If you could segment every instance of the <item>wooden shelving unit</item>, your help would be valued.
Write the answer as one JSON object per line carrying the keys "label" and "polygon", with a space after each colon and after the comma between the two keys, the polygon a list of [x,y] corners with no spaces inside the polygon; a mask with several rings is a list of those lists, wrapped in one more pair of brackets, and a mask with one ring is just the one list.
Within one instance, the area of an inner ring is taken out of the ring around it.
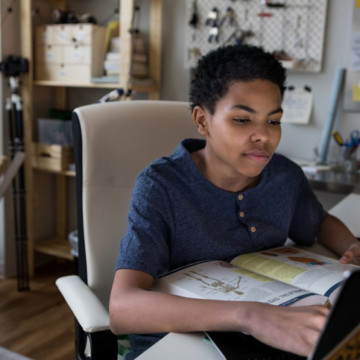
{"label": "wooden shelving unit", "polygon": [[[121,55],[119,83],[67,83],[55,81],[38,81],[34,79],[35,53],[34,49],[35,25],[46,25],[44,24],[34,24],[33,10],[38,5],[45,5],[49,8],[67,9],[71,10],[71,1],[61,0],[20,0],[20,18],[21,56],[29,60],[29,71],[22,80],[23,115],[24,121],[24,139],[26,155],[25,163],[27,231],[29,262],[29,271],[32,277],[34,275],[35,257],[36,252],[67,259],[72,259],[67,231],[67,180],[76,174],[72,171],[53,171],[49,169],[39,168],[32,164],[31,151],[35,138],[34,134],[35,122],[34,116],[35,104],[34,91],[40,87],[48,87],[55,91],[55,103],[50,105],[59,109],[65,109],[67,100],[67,89],[75,87],[80,88],[98,88],[111,89],[122,88],[126,90],[130,88],[138,92],[148,93],[148,99],[159,99],[161,72],[162,4],[162,0],[150,0],[149,29],[149,71],[150,85],[134,80],[129,77],[132,58],[132,39],[130,30],[135,8],[135,0],[119,0],[120,42]],[[36,200],[35,187],[36,178],[35,173],[40,171],[50,173],[56,177],[56,214],[55,225],[56,229],[54,235],[44,239],[36,238],[34,222],[35,218],[34,211]],[[84,10],[86,10],[86,1],[84,1]]]}

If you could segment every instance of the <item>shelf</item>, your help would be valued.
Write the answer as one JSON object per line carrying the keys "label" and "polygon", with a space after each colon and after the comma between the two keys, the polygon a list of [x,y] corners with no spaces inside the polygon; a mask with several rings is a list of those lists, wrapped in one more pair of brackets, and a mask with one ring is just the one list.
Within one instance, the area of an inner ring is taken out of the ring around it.
{"label": "shelf", "polygon": [[66,259],[71,260],[75,259],[71,253],[71,246],[68,240],[69,239],[52,238],[50,239],[36,242],[34,245],[34,250],[40,253],[41,253]]}
{"label": "shelf", "polygon": [[131,82],[130,87],[135,91],[140,92],[151,93],[155,93],[159,92],[159,86],[155,82],[149,83],[144,79],[145,80],[139,79],[133,79]]}
{"label": "shelf", "polygon": [[[119,83],[64,83],[57,81],[34,80],[34,86],[64,87],[85,88],[107,88],[112,89],[121,87]],[[140,92],[151,93],[155,93],[159,91],[158,85],[154,82],[148,83],[148,80],[134,79],[130,86],[134,91]]]}
{"label": "shelf", "polygon": [[75,171],[70,170],[62,171],[55,171],[50,169],[42,168],[44,167],[33,166],[33,169],[44,172],[47,172],[59,175],[69,176],[71,177],[75,177],[76,175]]}
{"label": "shelf", "polygon": [[119,83],[63,83],[58,81],[42,80],[35,80],[34,83],[35,86],[40,86],[61,87],[68,87],[97,88],[110,88],[119,87]]}
{"label": "shelf", "polygon": [[[73,89],[104,89],[104,93],[116,89],[122,89],[126,92],[130,89],[135,93],[147,93],[150,101],[160,98],[161,75],[162,5],[163,0],[148,0],[150,9],[149,13],[148,40],[148,63],[149,67],[148,78],[134,78],[130,76],[132,64],[132,34],[129,30],[133,26],[132,22],[134,17],[135,0],[114,0],[118,5],[121,38],[120,42],[121,56],[119,77],[103,81],[113,81],[100,83],[88,76],[82,76],[64,78],[52,77],[57,80],[36,80],[36,77],[46,79],[50,77],[40,77],[35,68],[36,60],[36,26],[47,25],[51,18],[33,16],[34,7],[41,6],[41,14],[49,14],[53,9],[70,10],[72,1],[66,0],[20,0],[20,44],[21,56],[29,60],[29,71],[23,81],[22,97],[23,101],[24,143],[27,154],[25,159],[26,207],[27,236],[29,245],[29,265],[30,275],[34,275],[35,252],[43,253],[67,259],[73,259],[67,235],[69,231],[68,216],[69,209],[77,204],[68,204],[69,200],[75,202],[75,196],[70,199],[68,186],[73,184],[73,179],[66,177],[75,177],[75,171],[69,170],[68,164],[73,164],[73,159],[66,161],[60,158],[60,163],[48,161],[59,157],[51,154],[47,160],[43,152],[37,153],[33,151],[38,149],[34,137],[37,128],[35,120],[43,110],[41,106],[59,109],[66,109]],[[54,196],[47,199],[40,205],[53,208],[54,228],[49,230],[53,236],[45,241],[36,238],[36,229],[40,220],[34,216],[35,211],[36,197],[49,189]],[[52,94],[50,104],[43,104],[41,97],[45,91],[44,86]],[[97,2],[92,0],[92,4],[84,5],[84,10]],[[38,176],[43,172],[52,175],[47,177]]]}

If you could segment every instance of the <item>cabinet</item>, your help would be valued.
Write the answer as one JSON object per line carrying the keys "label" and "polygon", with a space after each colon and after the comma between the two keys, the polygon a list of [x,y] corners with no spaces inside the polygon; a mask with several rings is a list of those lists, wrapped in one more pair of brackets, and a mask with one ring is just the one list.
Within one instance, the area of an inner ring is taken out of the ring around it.
{"label": "cabinet", "polygon": [[[161,58],[162,14],[162,0],[144,0],[149,7],[149,24],[148,41],[149,81],[137,81],[129,76],[132,62],[132,35],[130,31],[134,17],[135,5],[135,0],[119,0],[120,42],[120,73],[118,83],[93,84],[87,77],[75,78],[49,78],[41,80],[41,71],[45,71],[36,61],[36,56],[39,60],[44,54],[45,48],[36,49],[35,42],[37,28],[42,25],[46,25],[45,21],[49,21],[52,9],[71,10],[72,2],[63,0],[20,0],[20,29],[21,55],[29,60],[29,73],[22,75],[22,88],[25,150],[26,154],[25,167],[26,193],[26,215],[29,269],[30,275],[34,275],[35,253],[43,253],[61,258],[72,259],[68,237],[67,214],[69,206],[67,198],[68,184],[75,175],[74,171],[56,171],[39,166],[37,162],[32,160],[33,155],[32,150],[36,142],[36,121],[39,102],[45,102],[39,99],[40,93],[54,92],[51,106],[60,109],[65,109],[67,105],[68,90],[74,88],[100,88],[107,89],[123,88],[125,91],[130,88],[138,93],[147,93],[149,99],[159,99]],[[53,225],[53,235],[39,236],[39,229],[47,220],[43,220],[39,214],[39,196],[36,190],[50,180],[44,178],[44,174],[50,178],[54,187],[50,187],[51,202],[55,203]],[[87,4],[97,0],[89,0],[81,2],[84,12]],[[56,51],[66,52],[66,45],[61,45]],[[41,16],[36,17],[34,9],[40,9]],[[84,51],[92,52],[90,44]],[[70,206],[75,207],[75,200]]]}
{"label": "cabinet", "polygon": [[100,76],[102,72],[103,64],[103,58],[99,49],[103,49],[106,27],[92,24],[56,24],[54,25],[44,25],[36,28],[35,57],[35,79],[42,80],[52,80],[67,83],[81,84],[83,82],[90,83],[93,75]]}

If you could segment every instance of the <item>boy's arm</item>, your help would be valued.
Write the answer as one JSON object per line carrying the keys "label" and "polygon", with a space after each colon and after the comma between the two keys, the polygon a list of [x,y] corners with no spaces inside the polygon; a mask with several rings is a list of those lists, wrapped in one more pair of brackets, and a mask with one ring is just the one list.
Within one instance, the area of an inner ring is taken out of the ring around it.
{"label": "boy's arm", "polygon": [[357,239],[346,226],[342,221],[332,215],[327,213],[324,217],[320,229],[318,236],[318,242],[327,247],[333,251],[340,256],[340,263],[352,263],[360,265],[360,243]]}
{"label": "boy's arm", "polygon": [[320,306],[294,307],[283,307],[253,302],[220,301],[193,299],[151,291],[153,280],[151,276],[141,271],[122,269],[116,271],[109,305],[111,330],[116,334],[170,332],[219,331],[241,331],[249,334],[269,345],[305,356],[309,355],[325,323],[328,312],[327,308]]}

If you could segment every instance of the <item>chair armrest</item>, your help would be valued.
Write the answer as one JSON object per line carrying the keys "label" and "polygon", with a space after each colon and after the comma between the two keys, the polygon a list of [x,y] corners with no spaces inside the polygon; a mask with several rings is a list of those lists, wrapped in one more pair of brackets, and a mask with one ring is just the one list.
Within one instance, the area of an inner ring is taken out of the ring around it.
{"label": "chair armrest", "polygon": [[91,333],[110,329],[109,320],[109,315],[108,311],[89,287],[83,282],[79,276],[75,275],[60,277],[55,281],[58,288],[83,330],[88,333]]}

